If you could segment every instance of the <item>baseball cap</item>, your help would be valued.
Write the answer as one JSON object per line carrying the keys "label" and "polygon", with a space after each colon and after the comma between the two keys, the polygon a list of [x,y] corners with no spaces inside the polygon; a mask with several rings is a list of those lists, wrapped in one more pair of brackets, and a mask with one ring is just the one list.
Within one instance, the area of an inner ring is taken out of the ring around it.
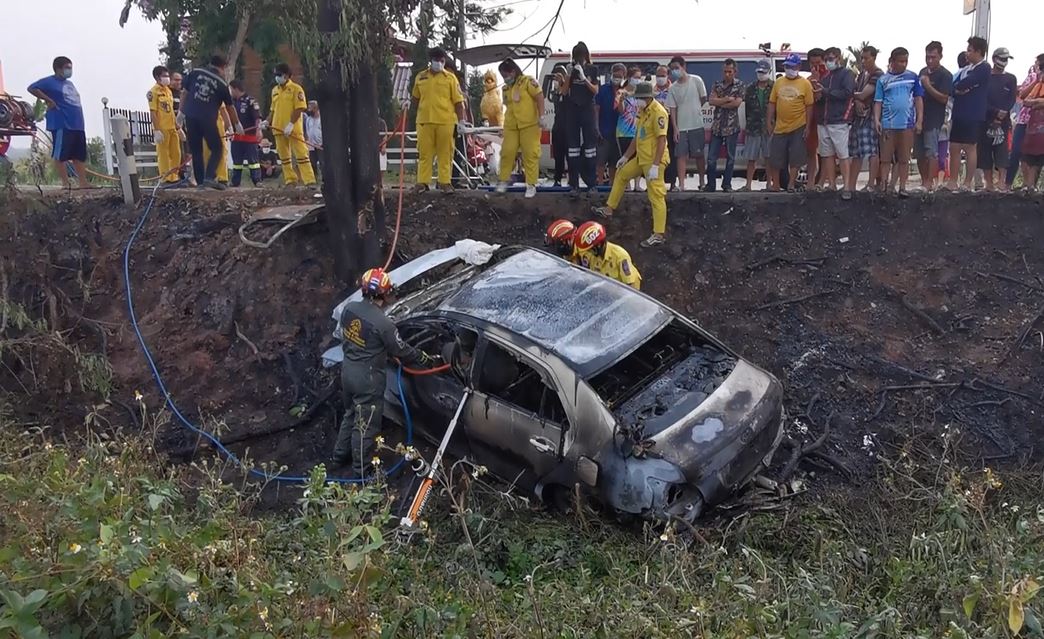
{"label": "baseball cap", "polygon": [[800,67],[802,62],[801,57],[795,53],[791,53],[785,58],[784,63],[784,67]]}
{"label": "baseball cap", "polygon": [[1008,59],[1013,59],[1008,48],[1002,47],[996,49],[993,53],[993,58]]}
{"label": "baseball cap", "polygon": [[772,65],[770,61],[766,59],[758,60],[756,68],[757,72],[768,73],[772,73]]}

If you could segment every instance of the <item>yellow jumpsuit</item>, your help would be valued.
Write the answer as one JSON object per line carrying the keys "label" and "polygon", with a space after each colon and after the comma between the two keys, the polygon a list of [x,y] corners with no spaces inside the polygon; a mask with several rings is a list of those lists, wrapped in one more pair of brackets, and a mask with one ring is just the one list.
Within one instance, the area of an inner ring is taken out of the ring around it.
{"label": "yellow jumpsuit", "polygon": [[640,291],[641,275],[632,262],[628,252],[620,246],[606,241],[604,254],[600,257],[593,251],[586,251],[579,254],[580,264],[586,268],[623,283],[635,289]]}
{"label": "yellow jumpsuit", "polygon": [[283,170],[284,183],[289,186],[298,183],[298,177],[291,162],[296,161],[297,169],[300,173],[300,178],[304,185],[316,185],[316,179],[309,157],[309,150],[305,142],[303,130],[303,120],[300,116],[295,123],[290,137],[284,136],[284,129],[290,122],[295,111],[307,109],[307,102],[303,88],[290,79],[282,86],[277,85],[272,89],[271,102],[270,127],[274,135],[277,150]]}
{"label": "yellow jumpsuit", "polygon": [[534,79],[528,76],[520,76],[510,85],[505,85],[503,89],[503,100],[507,107],[503,130],[504,137],[501,155],[499,178],[502,183],[509,180],[520,146],[522,153],[522,161],[526,184],[535,187],[539,174],[539,163],[541,152],[540,140],[541,136],[539,103],[542,93],[540,86]]}
{"label": "yellow jumpsuit", "polygon": [[431,181],[433,161],[438,161],[438,185],[447,185],[451,183],[453,154],[455,149],[455,129],[457,122],[456,106],[464,102],[458,79],[452,72],[444,70],[436,74],[429,69],[420,73],[414,81],[412,96],[417,102],[417,133],[418,159],[417,180],[418,184],[429,185]]}
{"label": "yellow jumpsuit", "polygon": [[[666,110],[657,100],[652,100],[650,104],[639,113],[635,140],[636,148],[636,156],[616,172],[611,192],[608,201],[608,206],[614,210],[618,207],[624,194],[626,184],[632,180],[646,175],[653,162],[659,140],[668,136],[668,115]],[[656,179],[647,180],[647,195],[652,208],[653,232],[659,234],[665,234],[667,217],[666,194],[667,190],[664,178],[666,168],[670,161],[666,146],[660,164],[659,173]]]}
{"label": "yellow jumpsuit", "polygon": [[153,130],[163,133],[163,142],[156,142],[156,147],[158,170],[165,183],[177,183],[180,179],[177,170],[181,163],[181,143],[178,135],[173,104],[173,95],[170,88],[156,83],[147,94],[147,98],[152,116],[152,122]]}
{"label": "yellow jumpsuit", "polygon": [[[219,110],[217,121],[217,127],[222,143],[222,147],[220,150],[220,157],[216,172],[216,181],[223,183],[229,182],[227,162],[227,150],[225,144],[226,136],[226,127],[224,118]],[[208,161],[212,151],[204,139],[203,150],[203,161],[205,165]]]}

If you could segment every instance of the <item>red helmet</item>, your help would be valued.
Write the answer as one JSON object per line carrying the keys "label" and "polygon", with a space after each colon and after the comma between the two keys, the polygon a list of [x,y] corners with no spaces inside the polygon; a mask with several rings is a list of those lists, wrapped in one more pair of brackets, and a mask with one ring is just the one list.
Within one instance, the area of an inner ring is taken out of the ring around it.
{"label": "red helmet", "polygon": [[558,219],[551,223],[547,229],[545,236],[545,245],[550,245],[554,243],[563,243],[571,246],[576,228],[572,222],[564,219]]}
{"label": "red helmet", "polygon": [[387,273],[381,268],[373,268],[364,272],[360,281],[363,297],[383,297],[392,291],[393,287],[391,280]]}
{"label": "red helmet", "polygon": [[582,224],[576,231],[573,237],[573,243],[576,249],[582,252],[592,250],[604,245],[606,241],[607,235],[606,231],[603,225],[597,222],[589,221]]}

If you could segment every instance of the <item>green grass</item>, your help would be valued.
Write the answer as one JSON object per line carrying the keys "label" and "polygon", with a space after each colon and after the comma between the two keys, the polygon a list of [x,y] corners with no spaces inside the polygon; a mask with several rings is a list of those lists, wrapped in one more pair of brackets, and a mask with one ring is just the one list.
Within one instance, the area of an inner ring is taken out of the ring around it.
{"label": "green grass", "polygon": [[752,512],[700,529],[701,540],[687,543],[673,531],[623,529],[584,509],[572,516],[549,514],[458,467],[452,486],[433,497],[428,528],[408,541],[397,537],[384,488],[346,489],[324,483],[321,468],[290,513],[254,512],[262,488],[212,464],[170,467],[140,437],[92,437],[72,447],[51,442],[44,431],[23,431],[7,417],[0,448],[0,637],[159,637],[164,636],[343,637],[1009,637],[1016,624],[1023,636],[1040,636],[1041,601],[1035,590],[1044,569],[1044,510],[1039,472],[965,473],[945,464],[918,465],[901,453],[859,490],[824,490],[771,512]]}

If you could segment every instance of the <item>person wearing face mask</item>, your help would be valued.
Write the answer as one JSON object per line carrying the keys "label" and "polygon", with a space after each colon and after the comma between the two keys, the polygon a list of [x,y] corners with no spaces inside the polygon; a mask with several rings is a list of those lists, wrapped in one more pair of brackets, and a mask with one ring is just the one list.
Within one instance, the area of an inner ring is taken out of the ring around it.
{"label": "person wearing face mask", "polygon": [[157,66],[151,71],[156,84],[146,94],[150,112],[157,158],[158,170],[164,184],[176,184],[180,182],[177,170],[181,163],[181,155],[180,140],[177,132],[176,117],[171,88],[171,74],[165,66]]}
{"label": "person wearing face mask", "polygon": [[413,83],[412,96],[417,105],[417,146],[418,150],[417,191],[422,192],[430,189],[433,161],[438,163],[437,183],[440,190],[446,193],[453,193],[452,176],[456,134],[464,131],[464,99],[457,76],[446,68],[447,54],[440,48],[432,48],[429,53],[429,68],[419,73]]}
{"label": "person wearing face mask", "polygon": [[309,149],[309,158],[314,168],[317,178],[321,178],[322,172],[321,168],[322,162],[323,140],[321,115],[320,114],[318,102],[314,100],[309,100],[307,110],[303,117],[304,131],[305,139]]}
{"label": "person wearing face mask", "polygon": [[745,88],[744,83],[736,78],[736,62],[730,58],[725,60],[723,67],[723,79],[713,85],[709,102],[715,109],[708,155],[706,192],[714,192],[717,187],[717,159],[723,146],[726,150],[726,164],[721,186],[722,192],[731,192],[737,142],[740,130],[739,119],[739,108],[743,103]]}
{"label": "person wearing face mask", "polygon": [[825,52],[826,74],[820,77],[820,91],[816,107],[819,132],[819,143],[818,154],[822,156],[821,169],[823,176],[822,182],[831,190],[836,189],[836,159],[840,165],[843,183],[842,200],[850,200],[852,196],[852,186],[849,182],[850,162],[849,142],[852,98],[855,86],[853,75],[843,66],[841,52],[838,47],[830,47]]}
{"label": "person wearing face mask", "polygon": [[187,137],[184,128],[184,119],[181,110],[181,94],[183,86],[183,75],[173,70],[170,74],[171,82],[169,87],[172,93],[172,102],[179,141],[180,152],[183,164],[179,170],[178,175],[180,181],[193,181],[188,180],[192,173],[189,167],[191,160],[187,144]]}
{"label": "person wearing face mask", "polygon": [[540,85],[532,77],[523,75],[521,68],[512,59],[506,59],[497,67],[503,78],[503,101],[506,107],[503,131],[504,136],[499,171],[498,193],[506,193],[508,182],[517,158],[520,149],[526,185],[525,198],[533,198],[536,194],[536,185],[539,175],[540,146],[541,131],[540,118],[544,111],[544,97]]}
{"label": "person wearing face mask", "polygon": [[83,112],[79,93],[72,81],[72,62],[68,57],[58,56],[52,63],[53,74],[37,81],[28,87],[28,92],[44,102],[47,106],[46,119],[46,127],[53,140],[52,159],[64,187],[70,189],[70,184],[66,164],[72,162],[81,189],[92,188],[87,181],[86,167],[87,149]]}
{"label": "person wearing face mask", "polygon": [[616,129],[619,116],[615,108],[617,91],[626,83],[627,73],[626,65],[620,63],[614,63],[611,68],[611,80],[600,86],[595,99],[595,110],[598,127],[598,145],[596,157],[596,174],[600,177],[608,175],[608,183],[612,183],[616,170],[615,165],[620,155],[616,138]]}
{"label": "person wearing face mask", "polygon": [[1002,47],[995,50],[992,57],[993,67],[989,80],[987,96],[987,127],[979,148],[979,166],[984,172],[985,190],[991,192],[996,190],[1006,191],[1004,175],[1009,165],[1009,156],[1007,140],[1011,125],[1011,112],[1018,96],[1018,82],[1015,76],[1005,70],[1011,57],[1009,50]]}
{"label": "person wearing face mask", "polygon": [[244,128],[244,133],[233,135],[231,143],[231,152],[233,163],[231,187],[240,187],[243,171],[249,171],[250,177],[255,187],[260,187],[262,178],[259,151],[259,143],[261,139],[261,108],[255,99],[246,93],[243,83],[238,80],[233,80],[229,85],[234,102],[234,106],[240,121]]}
{"label": "person wearing face mask", "polygon": [[740,191],[751,192],[754,175],[759,161],[766,164],[767,189],[772,190],[778,177],[768,170],[769,144],[771,130],[767,128],[767,110],[769,98],[774,83],[772,75],[772,64],[769,59],[758,60],[756,71],[757,81],[747,87],[744,98],[746,121],[746,134],[744,148],[744,156],[747,161],[746,184]]}
{"label": "person wearing face mask", "polygon": [[[668,125],[667,148],[670,161],[665,172],[665,183],[669,191],[678,190],[675,184],[677,177],[677,172],[673,123],[668,118]],[[655,81],[655,98],[666,110],[670,92],[671,81],[669,76],[670,72],[668,66],[662,65],[656,68]]]}
{"label": "person wearing face mask", "polygon": [[[638,103],[634,96],[635,90],[641,82],[641,70],[637,67],[630,67],[628,71],[628,79],[622,83],[616,93],[614,108],[618,115],[616,131],[617,152],[613,156],[614,164],[619,161],[623,154],[633,141],[636,133],[638,113]],[[636,178],[626,189],[630,191],[637,190],[639,180]]]}
{"label": "person wearing face mask", "polygon": [[687,64],[684,58],[676,56],[669,63],[671,82],[667,105],[675,133],[677,171],[680,190],[684,191],[688,171],[687,162],[694,161],[702,190],[706,166],[705,161],[705,132],[702,107],[707,98],[706,87],[701,77],[687,73]]}
{"label": "person wearing face mask", "polygon": [[785,167],[789,167],[788,192],[795,192],[797,188],[797,177],[800,167],[806,163],[808,154],[806,143],[813,116],[814,92],[809,80],[800,76],[801,57],[791,52],[784,60],[785,76],[775,81],[769,100],[768,115],[769,128],[774,133],[771,141],[770,162],[772,171],[779,172]]}
{"label": "person wearing face mask", "polygon": [[653,234],[640,244],[644,247],[658,246],[665,242],[667,212],[666,199],[667,188],[664,179],[665,169],[670,160],[667,148],[667,140],[669,115],[664,107],[656,101],[652,83],[640,83],[633,95],[639,106],[636,136],[617,164],[617,171],[607,205],[596,209],[595,213],[604,219],[611,219],[624,194],[626,182],[644,176],[647,183],[648,197],[652,211]]}
{"label": "person wearing face mask", "polygon": [[[302,116],[307,110],[307,101],[303,88],[292,80],[292,73],[288,64],[282,63],[275,68],[275,84],[271,94],[270,114],[267,124],[272,130],[283,171],[284,185],[289,186],[297,186],[299,171],[300,181],[307,187],[315,187],[316,177],[309,158],[309,150],[304,137]],[[295,161],[297,166],[297,172],[292,168]]]}
{"label": "person wearing face mask", "polygon": [[597,125],[595,119],[594,98],[599,89],[597,68],[592,65],[589,49],[583,42],[577,42],[572,51],[572,66],[566,79],[565,92],[569,117],[568,138],[569,181],[573,198],[580,196],[579,182],[582,177],[589,193],[596,188],[595,162],[597,153]]}

